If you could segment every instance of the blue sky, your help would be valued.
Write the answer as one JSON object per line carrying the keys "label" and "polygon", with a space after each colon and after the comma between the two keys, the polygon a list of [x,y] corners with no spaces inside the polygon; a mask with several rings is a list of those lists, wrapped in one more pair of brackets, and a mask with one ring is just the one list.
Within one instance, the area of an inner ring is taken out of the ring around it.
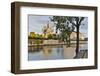
{"label": "blue sky", "polygon": [[[32,32],[39,33],[39,34],[43,32],[42,31],[43,26],[45,26],[49,21],[49,24],[53,26],[54,25],[53,22],[50,21],[50,17],[51,17],[53,16],[49,16],[35,15],[29,15],[28,18],[28,22],[29,20],[28,25],[28,32]],[[87,38],[88,33],[87,35],[88,29],[88,18],[86,16],[82,24],[83,24],[85,25],[81,25],[80,28],[80,32],[84,33]]]}

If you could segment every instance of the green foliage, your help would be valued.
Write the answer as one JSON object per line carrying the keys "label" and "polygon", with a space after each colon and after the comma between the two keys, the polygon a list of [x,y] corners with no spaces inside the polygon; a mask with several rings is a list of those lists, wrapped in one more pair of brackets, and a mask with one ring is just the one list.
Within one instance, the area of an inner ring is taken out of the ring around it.
{"label": "green foliage", "polygon": [[56,26],[56,33],[57,33],[59,29],[63,28],[63,23],[67,22],[66,21],[66,16],[54,16],[51,18],[51,22],[52,20]]}
{"label": "green foliage", "polygon": [[36,38],[40,39],[44,37],[40,34],[31,33],[28,37],[29,38]]}
{"label": "green foliage", "polygon": [[[70,37],[71,33],[74,31],[75,27],[77,31],[76,30],[77,34],[77,38],[79,38],[79,28],[81,24],[84,19],[84,17],[74,17],[68,16],[70,17],[66,16],[53,16],[51,19],[52,23],[53,21],[56,26],[56,33],[57,33],[59,29],[60,33],[60,39],[65,42],[68,42],[70,45]],[[80,46],[78,45],[79,43],[79,39],[77,39],[77,46]]]}
{"label": "green foliage", "polygon": [[52,33],[51,35],[50,33],[48,36],[48,39],[52,39],[53,37]]}
{"label": "green foliage", "polygon": [[67,40],[68,36],[64,30],[63,30],[60,35],[60,39],[65,42],[67,42]]}
{"label": "green foliage", "polygon": [[79,27],[80,26],[82,21],[83,21],[85,17],[67,17],[67,20],[71,23],[73,23],[71,24],[77,27]]}
{"label": "green foliage", "polygon": [[54,39],[58,39],[58,36],[55,34],[54,33],[52,38]]}
{"label": "green foliage", "polygon": [[42,43],[42,40],[36,39],[38,40],[34,40],[34,44],[37,44],[38,45]]}
{"label": "green foliage", "polygon": [[49,34],[48,37],[48,39],[57,39],[59,38],[55,35],[57,34]]}
{"label": "green foliage", "polygon": [[[59,29],[60,33],[60,37],[59,37],[62,41],[67,42],[69,41],[67,40],[70,39],[70,35],[74,30],[76,28],[74,26],[70,24],[70,21],[68,21],[67,16],[53,16],[51,19],[52,23],[53,21],[56,26],[56,33],[57,33]],[[68,38],[68,37],[69,37],[69,38]]]}

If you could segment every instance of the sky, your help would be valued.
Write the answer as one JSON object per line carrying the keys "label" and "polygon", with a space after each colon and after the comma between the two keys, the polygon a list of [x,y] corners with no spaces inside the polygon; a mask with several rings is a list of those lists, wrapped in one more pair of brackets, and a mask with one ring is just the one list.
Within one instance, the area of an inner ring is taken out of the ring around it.
{"label": "sky", "polygon": [[[34,32],[40,34],[42,33],[42,28],[46,25],[47,25],[48,22],[51,26],[54,26],[53,22],[50,21],[50,17],[51,17],[53,16],[49,16],[35,15],[29,15],[28,18],[28,32]],[[87,31],[88,33],[88,19],[86,16],[83,22],[82,20],[82,24],[84,24],[80,26],[80,31],[82,34],[83,32],[86,38],[88,35]],[[75,30],[76,30],[76,29],[75,28]]]}

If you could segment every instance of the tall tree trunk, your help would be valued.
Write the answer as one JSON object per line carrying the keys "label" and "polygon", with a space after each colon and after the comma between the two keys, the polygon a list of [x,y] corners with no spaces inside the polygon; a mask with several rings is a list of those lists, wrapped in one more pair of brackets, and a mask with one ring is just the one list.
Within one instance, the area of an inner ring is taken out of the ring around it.
{"label": "tall tree trunk", "polygon": [[76,42],[77,40],[76,45],[76,57],[79,51],[79,26],[77,27],[77,31],[76,34],[77,32],[77,37]]}
{"label": "tall tree trunk", "polygon": [[68,47],[70,47],[70,33],[68,37],[69,37],[68,43]]}

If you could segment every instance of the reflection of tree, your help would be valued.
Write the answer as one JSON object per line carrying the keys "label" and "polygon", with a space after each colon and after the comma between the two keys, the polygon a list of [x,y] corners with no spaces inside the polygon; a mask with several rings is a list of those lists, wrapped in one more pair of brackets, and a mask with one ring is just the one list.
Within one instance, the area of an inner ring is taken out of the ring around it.
{"label": "reflection of tree", "polygon": [[36,46],[32,47],[28,47],[29,52],[35,52],[33,53],[38,52],[39,52],[43,49],[42,48],[41,46]]}

